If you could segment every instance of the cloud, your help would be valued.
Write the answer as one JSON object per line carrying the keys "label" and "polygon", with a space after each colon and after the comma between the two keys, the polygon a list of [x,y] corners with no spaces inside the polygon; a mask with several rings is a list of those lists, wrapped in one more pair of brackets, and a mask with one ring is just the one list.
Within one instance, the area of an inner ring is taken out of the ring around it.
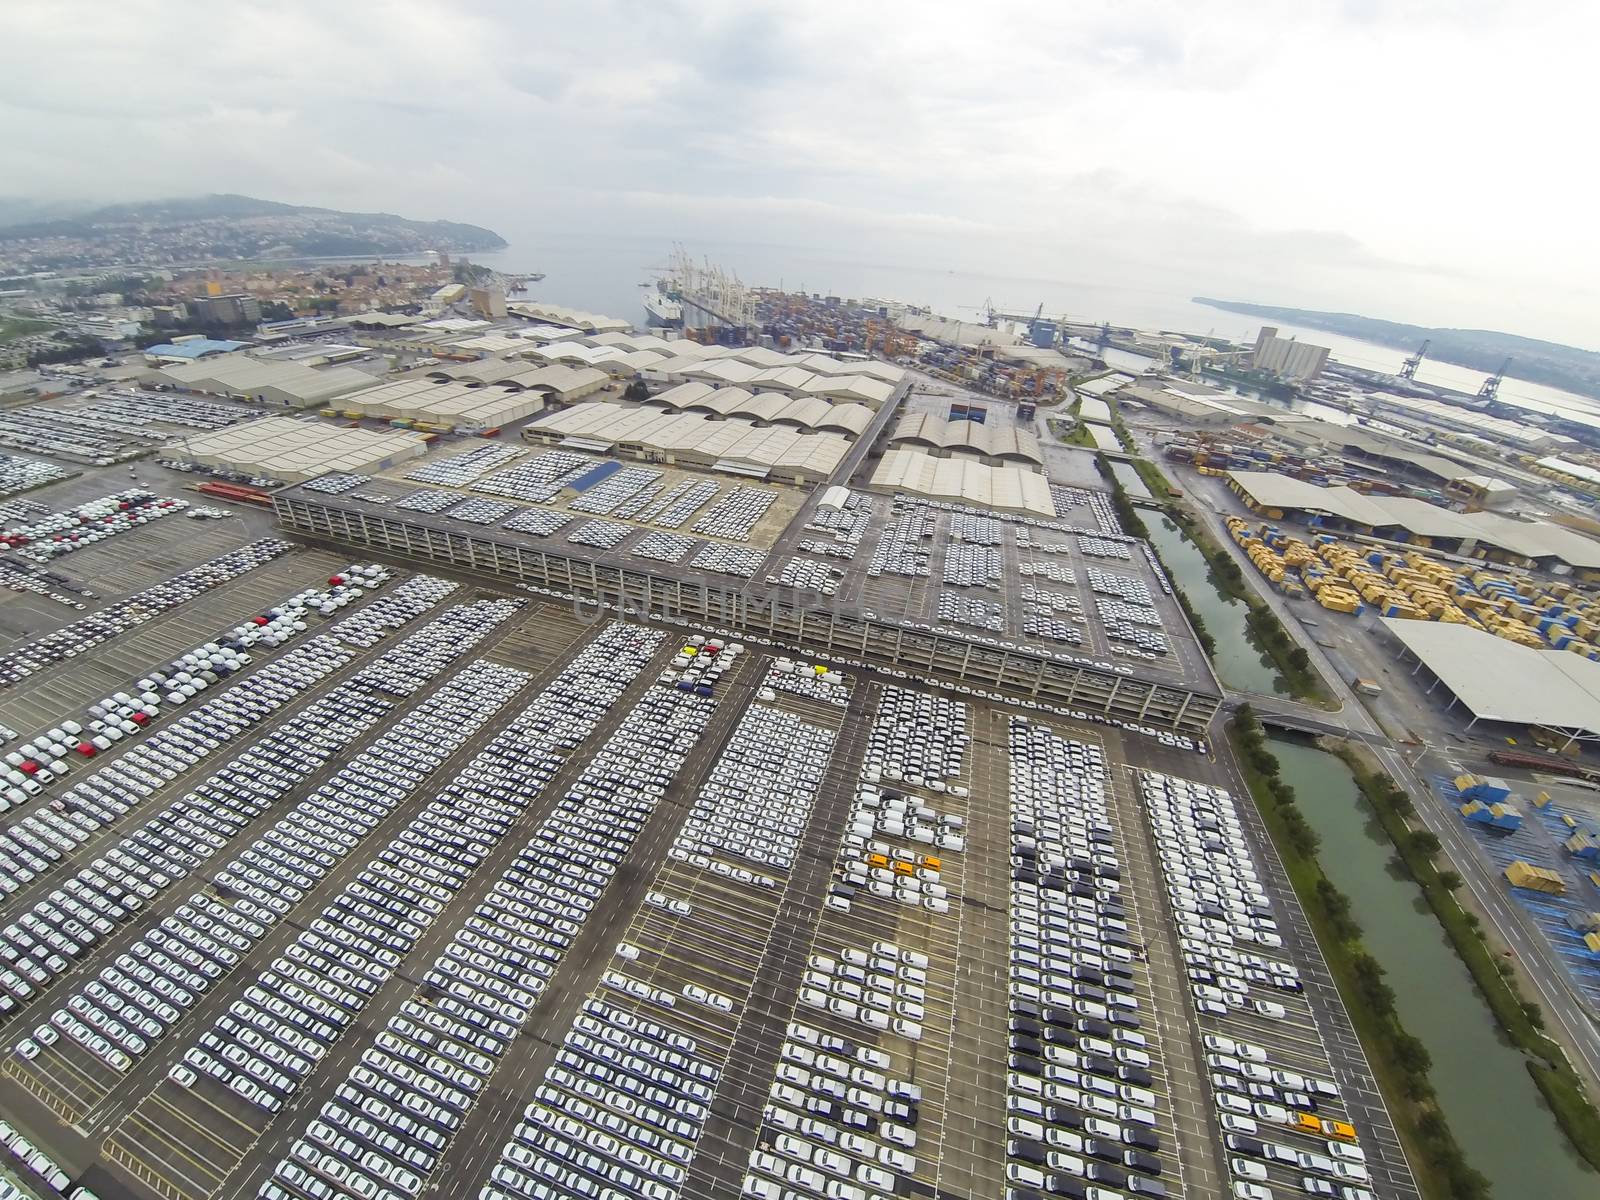
{"label": "cloud", "polygon": [[890,239],[901,261],[981,263],[1011,276],[1100,274],[1216,293],[1247,288],[1264,297],[1440,324],[1497,325],[1558,338],[1586,333],[1600,244],[1586,234],[1598,170],[1578,151],[1600,10],[1574,0],[1521,9],[1481,0],[1309,0],[1287,8],[1240,0],[1143,0],[1063,6],[935,0],[795,5],[724,0],[595,0],[582,6],[396,1],[380,4],[12,0],[0,52],[0,136],[7,148],[6,191],[32,197],[113,200],[225,190],[311,203],[477,221],[513,232],[565,223],[579,233],[696,234],[868,254]]}

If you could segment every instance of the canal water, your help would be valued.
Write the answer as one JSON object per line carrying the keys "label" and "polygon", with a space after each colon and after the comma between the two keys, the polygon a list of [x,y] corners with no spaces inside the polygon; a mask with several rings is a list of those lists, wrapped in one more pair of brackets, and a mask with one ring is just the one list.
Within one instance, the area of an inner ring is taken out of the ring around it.
{"label": "canal water", "polygon": [[1295,788],[1300,809],[1322,840],[1320,859],[1328,876],[1350,900],[1366,946],[1385,969],[1403,1026],[1425,1044],[1432,1059],[1431,1077],[1443,1111],[1470,1164],[1488,1178],[1499,1200],[1591,1200],[1600,1194],[1600,1177],[1570,1146],[1527,1071],[1521,1054],[1501,1035],[1489,1011],[1419,891],[1394,862],[1392,845],[1375,819],[1342,760],[1304,743],[1274,737],[1269,742],[1282,767],[1282,778]]}
{"label": "canal water", "polygon": [[1246,625],[1248,609],[1243,602],[1221,592],[1212,580],[1209,564],[1188,537],[1169,517],[1145,512],[1144,517],[1151,539],[1174,584],[1181,587],[1217,645],[1212,660],[1220,681],[1232,689],[1272,695],[1289,695],[1290,689],[1268,656],[1251,643]]}

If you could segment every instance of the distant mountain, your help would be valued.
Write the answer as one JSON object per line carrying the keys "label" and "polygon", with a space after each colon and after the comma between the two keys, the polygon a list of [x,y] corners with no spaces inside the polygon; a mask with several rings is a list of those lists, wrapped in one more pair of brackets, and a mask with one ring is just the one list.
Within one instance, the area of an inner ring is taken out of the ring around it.
{"label": "distant mountain", "polygon": [[1508,356],[1513,360],[1507,375],[1600,399],[1600,353],[1499,331],[1426,327],[1351,314],[1194,297],[1194,302],[1224,310],[1334,333],[1413,353],[1425,339],[1432,341],[1426,357],[1492,374]]}
{"label": "distant mountain", "polygon": [[388,213],[358,213],[281,203],[232,194],[111,205],[75,215],[0,226],[0,262],[13,271],[271,258],[418,254],[432,249],[454,253],[500,249],[507,244],[496,232],[477,226],[449,221],[419,221]]}

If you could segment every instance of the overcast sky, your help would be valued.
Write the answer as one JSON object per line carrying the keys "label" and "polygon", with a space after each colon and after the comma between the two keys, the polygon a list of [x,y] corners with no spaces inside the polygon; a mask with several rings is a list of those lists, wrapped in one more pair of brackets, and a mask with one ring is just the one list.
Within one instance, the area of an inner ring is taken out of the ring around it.
{"label": "overcast sky", "polygon": [[1440,324],[1496,327],[1600,349],[1593,120],[1600,4],[1568,0],[1518,4],[1465,0],[1227,0],[1072,0],[1070,4],[696,1],[441,3],[7,0],[0,43],[0,195],[111,201],[230,190],[285,201],[476,221],[516,240],[554,229],[765,242],[900,263],[1198,292]]}

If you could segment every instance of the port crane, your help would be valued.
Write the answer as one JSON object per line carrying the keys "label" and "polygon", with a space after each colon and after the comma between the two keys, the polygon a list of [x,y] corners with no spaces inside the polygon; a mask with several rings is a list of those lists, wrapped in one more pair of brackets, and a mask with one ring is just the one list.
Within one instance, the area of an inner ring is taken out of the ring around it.
{"label": "port crane", "polygon": [[1477,394],[1478,398],[1486,402],[1494,402],[1498,397],[1498,388],[1509,366],[1513,360],[1508,356],[1503,362],[1495,374],[1485,379],[1481,385]]}
{"label": "port crane", "polygon": [[1431,339],[1425,339],[1416,352],[1405,359],[1397,377],[1401,379],[1414,381],[1419,367],[1431,345]]}

